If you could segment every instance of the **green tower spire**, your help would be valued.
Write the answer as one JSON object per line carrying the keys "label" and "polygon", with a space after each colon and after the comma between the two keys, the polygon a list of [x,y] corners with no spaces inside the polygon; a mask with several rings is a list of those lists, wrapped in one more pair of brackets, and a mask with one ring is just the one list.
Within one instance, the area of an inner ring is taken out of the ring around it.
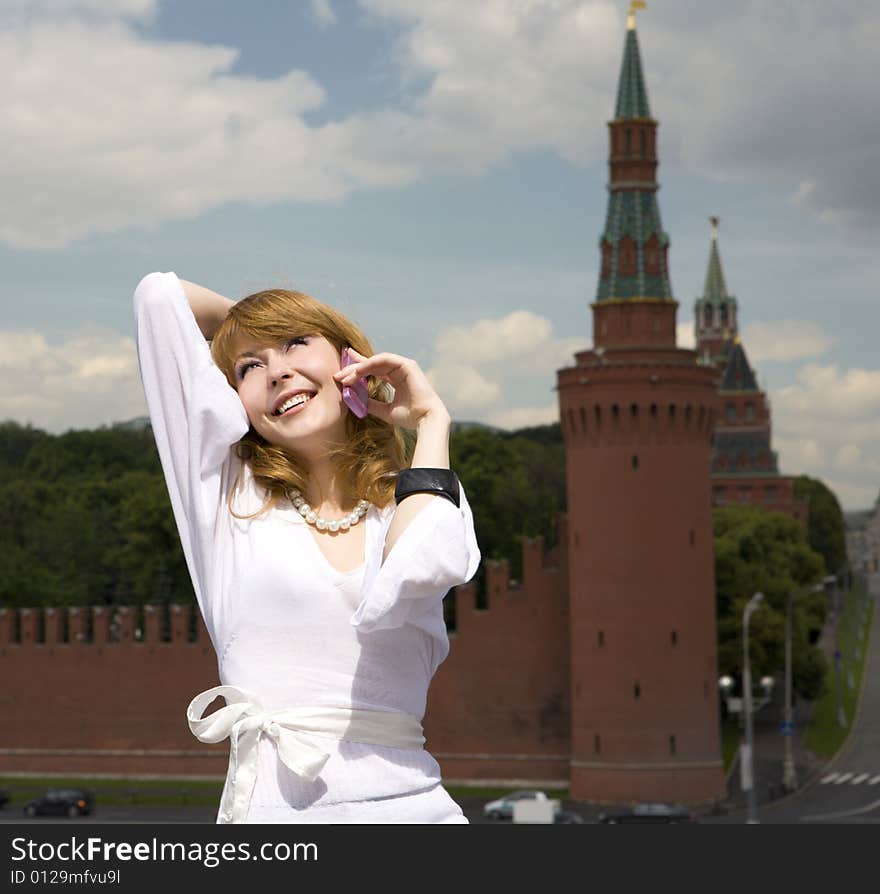
{"label": "green tower spire", "polygon": [[650,118],[648,99],[643,75],[636,29],[633,17],[631,26],[627,30],[623,60],[619,80],[615,116],[617,118]]}
{"label": "green tower spire", "polygon": [[609,122],[609,165],[610,169],[609,196],[605,226],[599,242],[602,263],[596,298],[597,302],[629,300],[673,301],[667,261],[669,239],[662,226],[657,198],[656,168],[657,164],[656,139],[657,122],[651,118],[635,26],[634,9],[644,8],[644,4],[635,0],[631,4],[617,95],[615,118]]}
{"label": "green tower spire", "polygon": [[695,320],[695,331],[698,350],[701,355],[725,363],[730,351],[731,341],[738,335],[738,311],[736,297],[728,292],[718,247],[718,231],[719,217],[713,216],[709,218],[711,225],[711,236],[709,258],[702,296],[696,299],[694,308]]}
{"label": "green tower spire", "polygon": [[719,218],[714,216],[710,219],[712,226],[712,232],[709,259],[702,298],[704,302],[710,302],[718,304],[733,297],[728,294],[718,248],[717,229]]}

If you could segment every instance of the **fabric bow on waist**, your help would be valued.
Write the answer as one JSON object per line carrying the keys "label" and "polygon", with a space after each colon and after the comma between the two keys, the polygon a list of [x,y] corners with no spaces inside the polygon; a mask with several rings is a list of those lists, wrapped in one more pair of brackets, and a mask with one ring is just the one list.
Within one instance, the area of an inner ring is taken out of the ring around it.
{"label": "fabric bow on waist", "polygon": [[[257,746],[261,735],[266,734],[275,741],[280,759],[293,772],[311,781],[317,778],[329,757],[328,753],[297,733],[310,733],[345,740],[405,749],[421,749],[425,741],[419,719],[411,715],[394,712],[344,708],[298,707],[266,711],[254,696],[234,686],[219,685],[194,696],[187,710],[187,720],[191,731],[201,742],[215,744],[229,737],[231,745],[227,778],[220,810],[220,820],[225,823],[243,823],[246,819],[257,776],[258,758]],[[226,699],[227,705],[204,718],[200,715],[218,695]]]}

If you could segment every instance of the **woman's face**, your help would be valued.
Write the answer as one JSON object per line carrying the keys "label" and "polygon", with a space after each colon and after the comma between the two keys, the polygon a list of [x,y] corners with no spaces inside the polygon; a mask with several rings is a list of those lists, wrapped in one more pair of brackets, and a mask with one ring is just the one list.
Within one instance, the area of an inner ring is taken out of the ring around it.
{"label": "woman's face", "polygon": [[[342,399],[342,388],[331,376],[341,368],[340,357],[334,346],[323,336],[315,334],[291,339],[281,344],[265,345],[243,337],[235,345],[234,374],[238,392],[252,427],[270,443],[291,448],[309,457],[319,457],[327,441],[340,442],[345,438],[346,415],[350,412]],[[290,406],[290,396],[303,391],[309,397],[304,403]]]}

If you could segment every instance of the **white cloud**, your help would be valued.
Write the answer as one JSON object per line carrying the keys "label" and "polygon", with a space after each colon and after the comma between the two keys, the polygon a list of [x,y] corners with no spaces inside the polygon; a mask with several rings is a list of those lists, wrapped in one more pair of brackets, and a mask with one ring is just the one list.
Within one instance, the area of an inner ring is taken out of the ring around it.
{"label": "white cloud", "polygon": [[[820,219],[853,228],[880,225],[880,181],[875,175],[875,147],[880,139],[880,116],[874,115],[875,55],[880,29],[880,11],[875,4],[860,0],[832,7],[818,0],[778,4],[746,0],[697,7],[689,0],[669,0],[639,18],[639,38],[651,109],[661,122],[661,161],[720,179],[758,178],[772,184],[788,184],[794,199]],[[458,160],[479,165],[515,150],[547,145],[574,162],[605,157],[605,129],[596,125],[611,117],[624,36],[624,4],[608,2],[488,0],[469,6],[425,0],[360,0],[374,15],[395,21],[403,29],[396,56],[404,85],[429,77],[429,87],[412,102],[443,149],[460,137]],[[476,124],[479,140],[469,139]]]}
{"label": "white cloud", "polygon": [[[762,362],[773,361],[786,362],[817,357],[825,353],[835,341],[818,326],[808,321],[782,320],[770,322],[755,322],[745,327],[740,335],[750,363],[754,367]],[[696,344],[693,319],[677,323],[676,332],[677,346],[685,348],[694,348]]]}
{"label": "white cloud", "polygon": [[310,0],[310,10],[312,17],[320,27],[327,27],[337,23],[337,17],[331,5],[330,0]]}
{"label": "white cloud", "polygon": [[[408,184],[432,169],[480,170],[518,147],[556,145],[569,157],[583,157],[584,134],[600,145],[601,129],[586,127],[609,98],[574,79],[541,75],[542,67],[601,66],[595,54],[581,52],[613,29],[615,16],[608,6],[585,11],[568,5],[560,11],[537,9],[512,30],[500,26],[508,12],[471,14],[476,7],[448,7],[451,46],[466,42],[452,70],[437,72],[445,63],[437,50],[429,61],[418,46],[434,39],[417,25],[402,38],[400,53],[413,73],[429,64],[433,85],[417,94],[409,110],[382,108],[316,127],[306,124],[303,115],[324,105],[325,91],[307,72],[294,70],[270,80],[231,74],[239,52],[231,47],[144,39],[122,18],[40,17],[26,25],[7,22],[0,30],[0,113],[5,125],[0,157],[0,184],[8,206],[17,210],[0,224],[0,241],[15,248],[56,249],[88,236],[195,217],[228,202],[332,201],[357,188]],[[72,12],[112,10],[112,4],[82,1]],[[145,15],[154,7],[131,0],[118,11]],[[610,62],[616,54],[600,40],[595,49]]]}
{"label": "white cloud", "polygon": [[340,170],[328,171],[319,141],[299,117],[324,102],[323,89],[304,72],[292,71],[270,82],[227,74],[238,54],[234,49],[182,43],[164,44],[140,41],[120,22],[88,27],[78,22],[34,27],[26,44],[8,32],[0,34],[0,78],[8,87],[0,96],[0,113],[5,123],[5,138],[0,149],[0,182],[8,207],[16,209],[0,222],[0,239],[15,247],[52,249],[93,233],[109,232],[133,225],[151,227],[165,220],[193,217],[221,203],[236,200],[267,203],[286,198],[317,200],[336,197],[345,192]]}
{"label": "white cloud", "polygon": [[442,357],[457,361],[478,364],[504,373],[550,375],[561,365],[572,365],[574,352],[585,348],[585,339],[581,337],[572,339],[555,339],[550,321],[530,311],[517,310],[497,319],[483,319],[467,326],[451,326],[439,333],[435,340],[435,351]]}
{"label": "white cloud", "polygon": [[483,408],[499,399],[501,391],[497,382],[490,381],[479,372],[471,367],[460,365],[454,365],[440,361],[425,372],[434,388],[444,401],[451,413],[458,417]]}
{"label": "white cloud", "polygon": [[783,362],[806,359],[821,356],[835,341],[817,325],[807,321],[781,320],[772,322],[756,322],[746,326],[742,333],[742,339],[749,359],[752,365],[766,361],[779,361]]}
{"label": "white cloud", "polygon": [[559,410],[558,403],[554,402],[541,407],[529,407],[515,408],[490,414],[486,420],[486,424],[513,431],[518,429],[535,426],[559,423]]}
{"label": "white cloud", "polygon": [[436,335],[432,363],[426,374],[455,419],[473,419],[502,427],[543,424],[551,411],[558,420],[558,410],[548,411],[547,406],[532,408],[521,404],[537,395],[543,395],[555,380],[557,369],[574,365],[574,352],[585,347],[584,338],[559,338],[554,335],[551,324],[547,319],[528,311],[518,310],[499,318],[479,320],[467,326],[447,327]]}
{"label": "white cloud", "polygon": [[676,343],[678,347],[683,348],[691,349],[695,348],[696,343],[693,320],[678,322],[676,326]]}
{"label": "white cloud", "polygon": [[158,0],[0,0],[0,22],[12,21],[25,24],[42,19],[56,19],[88,16],[104,18],[151,20],[158,10]]}
{"label": "white cloud", "polygon": [[[0,108],[5,138],[0,149],[0,187],[13,214],[0,227],[0,241],[18,248],[55,249],[87,236],[198,216],[228,202],[333,201],[360,187],[403,186],[439,169],[477,173],[516,152],[546,148],[577,164],[605,157],[605,121],[611,116],[624,38],[624,7],[610,0],[485,0],[478,4],[439,3],[434,0],[360,0],[371,17],[399,30],[391,62],[400,77],[396,102],[319,126],[309,126],[303,115],[325,104],[325,91],[309,73],[294,70],[270,80],[230,73],[239,53],[233,47],[145,39],[130,23],[155,15],[156,0],[40,0],[35,4],[10,0],[0,6]],[[792,196],[822,218],[857,226],[875,219],[880,202],[872,148],[880,138],[880,117],[864,113],[874,105],[872,72],[880,10],[859,2],[832,13],[813,0],[785,8],[744,0],[698,12],[682,0],[670,0],[663,9],[642,18],[640,37],[652,109],[663,123],[661,159],[716,177],[760,177],[790,186]],[[310,9],[318,21],[329,24],[336,14],[327,0],[314,0]]]}
{"label": "white cloud", "polygon": [[849,420],[853,422],[876,418],[880,412],[880,370],[856,369],[842,370],[836,365],[807,364],[798,371],[796,384],[778,389],[774,394],[774,406],[805,419],[811,415],[821,415],[833,419]]}
{"label": "white cloud", "polygon": [[781,470],[787,474],[806,474],[822,479],[836,493],[845,509],[856,509],[872,505],[880,485],[880,370],[856,369],[843,370],[835,365],[808,364],[799,370],[795,384],[774,390],[771,394],[773,405],[774,448],[779,451]]}
{"label": "white cloud", "polygon": [[67,334],[56,344],[49,344],[43,334],[32,330],[0,330],[0,419],[11,419],[56,433],[73,428],[92,428],[147,414],[138,370],[135,345],[132,339],[104,327],[89,325]]}

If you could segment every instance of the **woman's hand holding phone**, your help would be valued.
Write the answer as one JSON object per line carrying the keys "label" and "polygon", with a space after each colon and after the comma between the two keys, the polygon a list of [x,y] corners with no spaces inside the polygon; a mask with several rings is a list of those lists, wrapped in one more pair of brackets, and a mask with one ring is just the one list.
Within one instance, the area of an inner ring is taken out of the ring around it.
{"label": "woman's hand holding phone", "polygon": [[[361,377],[350,384],[343,384],[342,395],[345,403],[358,418],[363,418],[368,414],[369,401],[366,378]],[[346,368],[355,362],[351,355],[350,348],[342,348],[341,359],[342,373]]]}
{"label": "woman's hand holding phone", "polygon": [[[375,354],[368,359],[350,347],[343,350],[342,367],[333,377],[343,385],[343,400],[360,419],[368,413],[392,424],[408,429],[416,429],[421,421],[431,416],[449,419],[448,411],[416,361],[402,356],[385,352]],[[372,376],[390,384],[394,390],[394,395],[390,403],[370,398],[366,390],[366,376]],[[363,392],[357,391],[362,382]]]}

